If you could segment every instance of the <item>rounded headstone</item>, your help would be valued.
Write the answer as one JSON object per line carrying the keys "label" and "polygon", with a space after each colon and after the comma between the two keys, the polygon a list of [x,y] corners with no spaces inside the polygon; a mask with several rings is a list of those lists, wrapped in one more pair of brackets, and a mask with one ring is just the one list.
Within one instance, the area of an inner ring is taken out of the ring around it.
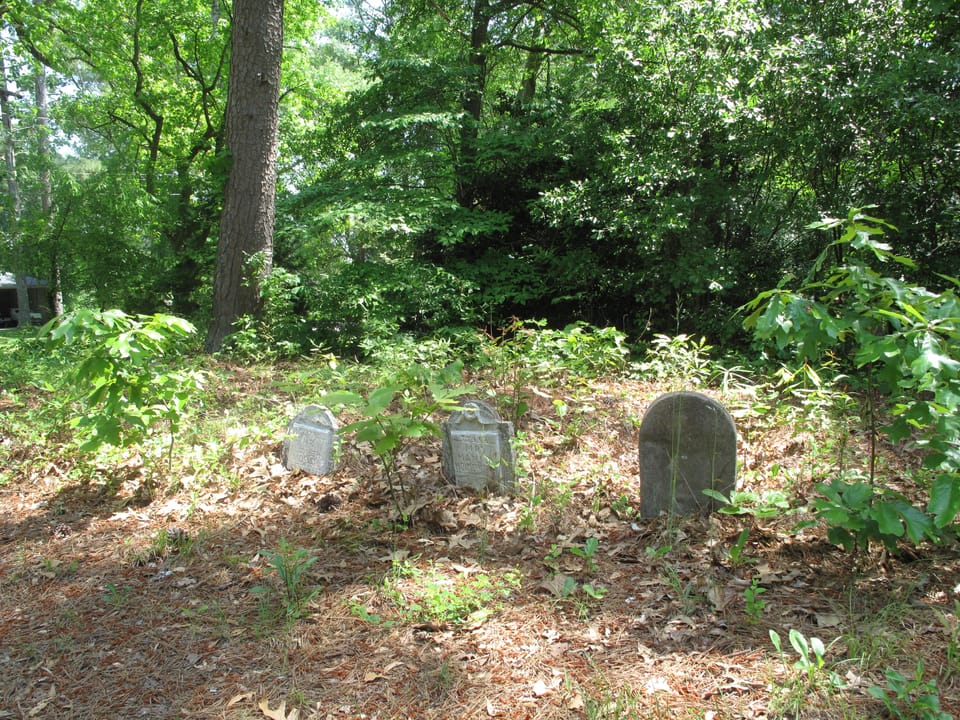
{"label": "rounded headstone", "polygon": [[702,493],[704,489],[713,489],[727,496],[735,488],[737,439],[735,425],[730,415],[719,402],[701,393],[682,391],[664,394],[653,402],[645,414],[640,427],[639,442],[641,489],[641,517],[657,517],[662,511],[674,516],[710,512],[715,509],[716,502]]}

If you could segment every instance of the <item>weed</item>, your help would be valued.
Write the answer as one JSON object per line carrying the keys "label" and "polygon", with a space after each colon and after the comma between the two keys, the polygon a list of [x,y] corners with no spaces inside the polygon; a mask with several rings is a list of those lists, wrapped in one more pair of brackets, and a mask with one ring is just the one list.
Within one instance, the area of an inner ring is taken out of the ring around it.
{"label": "weed", "polygon": [[776,710],[797,714],[811,692],[840,688],[844,684],[842,679],[833,671],[827,668],[825,658],[827,648],[821,640],[815,637],[807,638],[796,629],[789,629],[789,641],[797,655],[797,659],[789,663],[782,647],[781,636],[772,628],[769,632],[771,641],[788,673],[775,698]]}
{"label": "weed", "polygon": [[643,708],[635,692],[625,687],[614,690],[603,686],[595,697],[584,697],[584,712],[587,720],[638,720],[647,716],[643,712]]}
{"label": "weed", "polygon": [[731,563],[735,568],[744,564],[748,561],[744,552],[751,528],[747,527],[742,530],[737,539],[729,549],[729,555]]}
{"label": "weed", "polygon": [[695,339],[685,334],[681,334],[674,337],[657,334],[646,352],[646,360],[639,365],[642,375],[666,381],[677,389],[706,384],[715,371],[709,356],[712,346],[708,345],[705,338]]}
{"label": "weed", "polygon": [[559,571],[559,560],[563,551],[562,547],[554,543],[551,546],[544,558],[544,564],[549,568],[555,571]]}
{"label": "weed", "polygon": [[637,517],[638,510],[631,505],[629,499],[626,494],[622,494],[611,503],[611,509],[616,516],[622,520],[631,520]]}
{"label": "weed", "polygon": [[316,556],[311,556],[305,549],[292,547],[285,540],[281,540],[277,551],[261,551],[261,555],[267,562],[269,569],[276,574],[282,584],[279,591],[269,586],[256,586],[252,591],[266,600],[276,594],[288,620],[300,618],[305,608],[319,592],[319,588],[307,588],[306,583],[306,572],[316,560]]}
{"label": "weed", "polygon": [[368,442],[381,463],[395,509],[403,525],[410,521],[409,497],[398,467],[399,458],[409,440],[440,435],[440,425],[431,418],[438,412],[449,412],[458,408],[456,398],[474,390],[473,386],[458,386],[462,377],[462,362],[457,361],[437,373],[421,366],[413,366],[393,376],[389,383],[373,390],[365,397],[357,393],[344,391],[329,393],[323,396],[319,402],[329,407],[350,406],[358,409],[363,418],[341,429],[344,434],[354,432],[357,442]]}
{"label": "weed", "polygon": [[662,558],[669,554],[672,550],[672,546],[661,546],[660,547],[648,546],[644,549],[646,554],[651,560],[657,560]]}
{"label": "weed", "polygon": [[351,613],[365,622],[376,626],[391,627],[395,625],[394,621],[384,619],[380,614],[370,611],[367,607],[360,603],[353,601],[350,605]]}
{"label": "weed", "polygon": [[923,662],[918,661],[913,678],[909,679],[891,668],[886,671],[886,687],[874,685],[868,688],[867,692],[873,697],[883,701],[890,717],[905,720],[951,720],[952,716],[941,710],[939,693],[936,681],[932,679],[924,681]]}
{"label": "weed", "polygon": [[681,577],[678,569],[675,564],[667,563],[660,570],[660,577],[670,588],[676,598],[680,603],[684,613],[689,614],[693,612],[702,599],[696,591],[696,586],[693,580],[684,581]]}
{"label": "weed", "polygon": [[[205,381],[203,372],[168,368],[162,361],[196,330],[188,321],[169,315],[131,316],[119,310],[102,311],[78,310],[49,322],[40,333],[54,345],[72,346],[80,349],[81,356],[69,378],[73,393],[83,412],[72,422],[84,435],[80,450],[94,452],[106,446],[123,447],[137,445],[142,449],[145,462],[144,490],[149,498],[153,491],[153,477],[160,458],[165,453],[167,467],[171,466],[174,444],[189,407]],[[165,449],[150,453],[152,435],[157,427],[165,427],[168,438]]]}
{"label": "weed", "polygon": [[518,570],[508,570],[498,578],[482,572],[475,575],[465,572],[460,576],[451,576],[435,565],[423,571],[405,558],[395,559],[390,573],[384,582],[384,590],[403,619],[408,622],[458,626],[464,624],[481,622],[499,610],[503,600],[520,587],[522,576]]}
{"label": "weed", "polygon": [[595,537],[591,537],[586,539],[582,546],[574,546],[569,548],[570,552],[584,561],[584,570],[589,573],[594,573],[597,569],[597,565],[594,558],[599,547],[599,540]]}
{"label": "weed", "polygon": [[708,488],[703,490],[703,494],[719,502],[717,511],[722,514],[737,515],[751,515],[758,518],[778,517],[790,513],[790,503],[786,493],[780,489],[765,490],[761,493],[733,490],[728,497],[713,489]]}
{"label": "weed", "polygon": [[755,620],[759,620],[762,616],[765,607],[765,603],[759,596],[767,591],[766,589],[760,586],[758,580],[754,577],[750,586],[744,589],[745,611],[749,617]]}
{"label": "weed", "polygon": [[132,590],[131,586],[125,586],[121,587],[113,583],[107,583],[105,587],[106,594],[101,598],[105,603],[116,609],[123,608],[128,604]]}

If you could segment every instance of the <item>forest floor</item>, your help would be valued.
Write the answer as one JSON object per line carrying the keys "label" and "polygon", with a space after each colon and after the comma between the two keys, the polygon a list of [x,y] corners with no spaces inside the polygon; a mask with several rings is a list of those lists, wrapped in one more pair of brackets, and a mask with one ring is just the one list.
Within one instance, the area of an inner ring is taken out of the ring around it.
{"label": "forest floor", "polygon": [[[670,386],[625,379],[526,386],[530,409],[518,424],[523,446],[518,494],[482,497],[443,482],[438,440],[410,446],[401,456],[401,474],[417,498],[412,527],[401,529],[375,457],[348,443],[337,471],[323,478],[285,470],[280,463],[282,428],[303,400],[276,384],[283,369],[220,368],[220,404],[205,413],[268,429],[241,442],[192,445],[198,463],[163,478],[151,503],[139,501],[142,461],[135,453],[92,467],[55,452],[56,437],[32,442],[0,437],[0,450],[17,470],[0,487],[0,718],[114,719],[155,718],[527,718],[895,718],[867,688],[895,689],[886,672],[896,671],[908,686],[890,706],[904,718],[931,718],[920,693],[934,679],[943,711],[960,717],[960,557],[955,546],[923,546],[896,557],[873,551],[857,559],[826,542],[822,526],[796,530],[805,513],[764,519],[748,514],[640,520],[636,429],[647,405]],[[867,436],[855,428],[831,439],[806,425],[802,414],[778,423],[750,410],[754,399],[731,392],[721,397],[738,421],[741,489],[759,493],[781,489],[799,509],[836,465],[865,463]],[[894,483],[918,468],[917,454],[884,447],[881,468]],[[24,399],[0,395],[0,431],[6,415],[30,411]],[[782,637],[782,653],[771,643],[771,629]],[[814,637],[826,647],[820,663]]]}

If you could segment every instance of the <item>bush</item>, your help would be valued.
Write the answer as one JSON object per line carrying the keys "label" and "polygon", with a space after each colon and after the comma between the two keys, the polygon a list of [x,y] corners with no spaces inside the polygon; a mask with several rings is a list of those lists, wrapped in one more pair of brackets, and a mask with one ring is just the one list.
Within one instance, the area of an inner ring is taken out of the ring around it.
{"label": "bush", "polygon": [[[928,494],[926,510],[937,530],[944,530],[960,512],[960,417],[954,412],[960,399],[960,304],[955,290],[960,284],[956,278],[942,277],[949,287],[938,293],[909,283],[902,276],[915,266],[911,260],[894,254],[880,239],[891,226],[854,208],[845,220],[830,219],[809,227],[841,233],[821,254],[798,289],[788,289],[789,277],[778,288],[762,293],[745,307],[750,313],[744,324],[761,340],[774,340],[780,349],[792,347],[801,361],[825,361],[833,357],[848,358],[865,385],[871,433],[878,429],[879,410],[872,405],[876,390],[888,397],[894,419],[882,429],[893,442],[910,438],[927,450],[925,465],[936,477],[931,487],[917,489]],[[846,495],[838,490],[821,501],[821,516],[841,531],[833,534],[848,545],[860,545],[871,539],[886,541],[906,535],[916,542],[932,533],[931,526],[898,495],[876,486],[874,449],[868,475],[869,497],[858,497],[855,512],[844,506]],[[874,269],[875,264],[886,265],[886,274]]]}
{"label": "bush", "polygon": [[480,321],[474,302],[474,288],[451,273],[424,262],[404,260],[395,262],[371,262],[343,263],[328,275],[311,279],[276,266],[263,285],[264,309],[259,319],[246,319],[227,343],[228,352],[244,357],[270,360],[279,357],[291,357],[320,349],[328,350],[340,355],[371,357],[398,336],[423,337],[449,328],[473,325]]}

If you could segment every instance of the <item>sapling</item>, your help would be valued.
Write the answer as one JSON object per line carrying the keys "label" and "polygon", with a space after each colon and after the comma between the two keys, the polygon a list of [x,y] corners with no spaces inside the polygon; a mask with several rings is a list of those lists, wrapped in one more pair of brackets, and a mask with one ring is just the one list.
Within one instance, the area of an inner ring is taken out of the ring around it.
{"label": "sapling", "polygon": [[[78,349],[80,361],[69,378],[72,398],[82,410],[72,423],[84,434],[81,449],[93,452],[105,446],[125,447],[142,443],[159,427],[165,426],[168,433],[167,464],[171,463],[174,443],[189,403],[203,385],[203,372],[173,368],[163,362],[177,347],[180,342],[196,332],[194,326],[186,320],[170,315],[129,315],[120,310],[95,311],[83,309],[54,319],[40,331],[53,346],[70,346]],[[149,473],[146,479],[146,491],[153,490]]]}

